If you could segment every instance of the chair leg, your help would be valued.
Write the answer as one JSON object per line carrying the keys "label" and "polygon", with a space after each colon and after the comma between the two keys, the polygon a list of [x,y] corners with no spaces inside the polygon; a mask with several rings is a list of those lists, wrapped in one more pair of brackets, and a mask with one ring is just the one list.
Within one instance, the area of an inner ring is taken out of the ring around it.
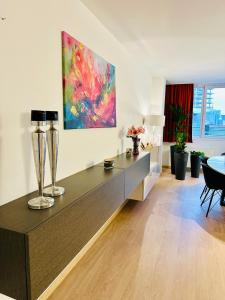
{"label": "chair leg", "polygon": [[205,185],[200,196],[200,200],[205,192],[206,192],[207,186]]}
{"label": "chair leg", "polygon": [[207,197],[210,190],[209,187],[201,203],[201,207],[202,206],[204,202]]}
{"label": "chair leg", "polygon": [[220,199],[220,204],[221,206],[225,206],[224,200],[225,198],[225,190],[222,190],[222,193]]}
{"label": "chair leg", "polygon": [[209,204],[207,211],[206,216],[207,218],[211,205],[214,195],[215,191],[215,189],[212,193],[209,203]]}

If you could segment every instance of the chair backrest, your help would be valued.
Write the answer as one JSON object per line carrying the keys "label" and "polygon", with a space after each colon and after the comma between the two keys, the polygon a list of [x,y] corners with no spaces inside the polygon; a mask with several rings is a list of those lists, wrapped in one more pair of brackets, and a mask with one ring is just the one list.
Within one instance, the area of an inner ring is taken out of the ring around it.
{"label": "chair backrest", "polygon": [[218,172],[209,167],[207,164],[202,163],[202,165],[203,173],[206,185],[208,188],[218,190],[225,190],[225,175],[221,174]]}
{"label": "chair backrest", "polygon": [[201,161],[202,163],[207,164],[207,162],[209,158],[210,157],[205,156],[203,157],[201,157]]}

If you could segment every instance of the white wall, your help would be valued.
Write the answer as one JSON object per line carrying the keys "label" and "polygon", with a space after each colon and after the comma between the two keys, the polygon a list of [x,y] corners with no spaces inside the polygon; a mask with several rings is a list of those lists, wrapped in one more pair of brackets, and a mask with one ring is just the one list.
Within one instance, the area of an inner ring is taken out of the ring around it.
{"label": "white wall", "polygon": [[[41,0],[37,1],[25,0],[16,1],[8,0],[0,3],[0,12],[6,17],[6,21],[0,21],[0,34],[1,38],[0,57],[0,151],[0,205],[12,200],[37,188],[32,152],[31,139],[30,113],[31,109],[58,110],[60,114],[60,147],[58,173],[58,179],[62,178],[83,169],[92,164],[123,151],[126,145],[131,145],[131,141],[124,137],[124,131],[131,124],[142,125],[142,115],[150,113],[150,98],[151,76],[143,67],[139,66],[137,58],[131,58],[121,45],[84,5],[79,0]],[[117,118],[117,128],[104,129],[63,130],[63,120],[62,116],[63,110],[61,56],[61,33],[64,29],[97,53],[116,66]],[[46,183],[50,183],[49,168],[47,163],[46,168]]]}
{"label": "white wall", "polygon": [[166,81],[164,77],[152,77],[152,90],[150,102],[151,110],[151,114],[162,115],[164,115],[165,94]]}
{"label": "white wall", "polygon": [[[164,115],[165,94],[166,81],[164,77],[152,77],[152,90],[150,102],[151,112],[152,115]],[[152,161],[157,161],[159,165],[159,169],[161,173],[162,167],[162,152],[163,128],[159,127],[156,127],[152,126],[154,127],[149,127],[149,131],[150,141],[155,139],[155,136],[158,136],[160,141],[161,146],[157,149],[153,149],[151,153],[151,157]]]}

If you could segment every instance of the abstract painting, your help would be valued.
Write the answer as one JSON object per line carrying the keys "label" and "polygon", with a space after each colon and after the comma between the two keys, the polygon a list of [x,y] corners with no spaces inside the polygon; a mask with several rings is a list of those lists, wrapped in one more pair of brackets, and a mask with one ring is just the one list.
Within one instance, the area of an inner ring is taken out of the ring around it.
{"label": "abstract painting", "polygon": [[80,42],[65,32],[62,32],[62,48],[63,70],[63,87],[64,109],[64,129],[97,128],[116,127],[116,101],[115,78],[115,67],[89,49]]}

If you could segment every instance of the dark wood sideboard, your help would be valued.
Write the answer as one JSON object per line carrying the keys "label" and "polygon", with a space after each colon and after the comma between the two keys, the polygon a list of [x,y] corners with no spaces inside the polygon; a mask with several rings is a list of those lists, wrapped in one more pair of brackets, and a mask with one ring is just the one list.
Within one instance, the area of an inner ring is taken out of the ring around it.
{"label": "dark wood sideboard", "polygon": [[115,157],[115,168],[111,170],[105,171],[102,163],[68,177],[58,182],[59,185],[65,187],[65,194],[55,199],[55,205],[50,209],[38,211],[28,209],[27,204],[28,200],[35,196],[37,192],[32,193],[15,200],[0,207],[0,292],[18,300],[33,299],[37,299],[42,293],[113,214],[124,202],[133,190],[145,177],[149,173],[150,165],[150,153],[142,153],[138,156],[129,158],[124,154]]}

